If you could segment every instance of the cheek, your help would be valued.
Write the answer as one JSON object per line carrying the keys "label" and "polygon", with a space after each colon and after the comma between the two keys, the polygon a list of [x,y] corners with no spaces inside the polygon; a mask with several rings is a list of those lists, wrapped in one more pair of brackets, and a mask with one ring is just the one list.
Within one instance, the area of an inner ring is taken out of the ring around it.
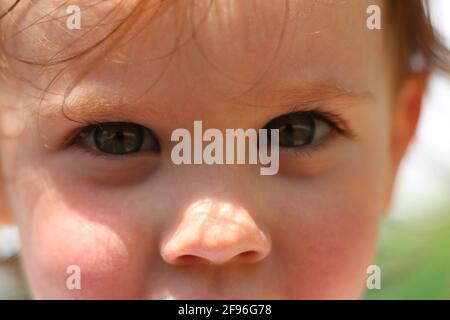
{"label": "cheek", "polygon": [[358,160],[342,166],[337,170],[324,176],[299,182],[294,187],[290,186],[284,190],[285,196],[280,195],[280,199],[285,199],[284,203],[279,205],[278,211],[284,217],[275,228],[278,250],[286,266],[286,275],[292,282],[290,292],[296,298],[360,298],[367,277],[366,270],[373,260],[381,214],[383,210],[383,199],[386,182],[385,152],[372,157],[368,154]]}
{"label": "cheek", "polygon": [[[119,227],[114,218],[101,222],[92,215],[82,214],[70,208],[50,193],[46,193],[39,196],[33,205],[29,216],[30,220],[24,228],[24,263],[32,290],[37,298],[117,298],[120,293],[120,298],[135,298],[140,294],[143,274],[142,265],[145,265],[145,255],[138,251],[139,246],[136,242],[139,235],[126,228]],[[66,283],[72,273],[67,273],[67,268],[72,265],[79,266],[81,273],[81,290],[68,290]]]}

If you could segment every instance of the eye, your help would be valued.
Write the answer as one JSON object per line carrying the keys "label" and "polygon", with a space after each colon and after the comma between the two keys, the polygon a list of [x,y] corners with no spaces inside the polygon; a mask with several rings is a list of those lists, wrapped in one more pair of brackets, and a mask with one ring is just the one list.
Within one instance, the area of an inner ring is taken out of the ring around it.
{"label": "eye", "polygon": [[84,147],[101,153],[115,155],[125,155],[139,152],[140,151],[150,151],[159,152],[160,148],[157,136],[150,130],[140,125],[126,122],[109,122],[100,124],[92,125],[83,130],[76,139],[78,144],[82,144]]}
{"label": "eye", "polygon": [[296,112],[294,113],[286,114],[272,120],[264,127],[267,129],[279,129],[279,146],[285,148],[295,148],[304,147],[314,143],[328,136],[334,128],[335,129],[339,130],[337,125],[332,119],[328,118],[324,115],[313,112]]}

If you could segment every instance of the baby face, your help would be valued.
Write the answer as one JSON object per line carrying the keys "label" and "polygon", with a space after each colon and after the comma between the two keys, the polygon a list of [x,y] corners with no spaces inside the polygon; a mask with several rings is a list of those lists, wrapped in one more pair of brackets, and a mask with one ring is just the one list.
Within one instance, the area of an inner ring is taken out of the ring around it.
{"label": "baby face", "polygon": [[[19,5],[8,19],[3,31],[15,36],[5,43],[5,49],[24,59],[59,60],[76,54],[100,39],[127,16],[135,23],[83,55],[58,63],[43,66],[13,62],[12,67],[24,78],[9,79],[4,99],[12,107],[2,111],[2,128],[10,137],[1,139],[1,157],[6,195],[22,236],[22,264],[35,298],[146,298],[154,299],[239,298],[356,298],[361,295],[374,254],[380,218],[388,202],[398,161],[394,88],[390,48],[385,31],[366,29],[368,2],[254,1],[228,1],[151,4],[134,12],[131,1],[119,6],[114,0],[93,8],[90,1],[81,1],[81,30],[66,29],[65,7],[51,0]],[[192,129],[195,120],[201,120],[204,128],[227,129],[277,127],[280,131],[279,170],[276,175],[261,176],[256,165],[175,165],[171,158],[171,133],[178,128]],[[68,267],[79,266],[82,288],[71,290],[67,287]],[[17,34],[18,30],[48,13],[60,19],[38,23]],[[89,30],[98,23],[96,31]]]}

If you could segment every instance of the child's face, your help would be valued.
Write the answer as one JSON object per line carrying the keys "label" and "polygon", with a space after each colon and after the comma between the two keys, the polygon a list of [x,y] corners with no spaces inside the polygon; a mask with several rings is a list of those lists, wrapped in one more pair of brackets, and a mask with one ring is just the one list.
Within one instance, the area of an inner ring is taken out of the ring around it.
{"label": "child's face", "polygon": [[[86,59],[79,58],[56,78],[44,101],[39,101],[39,92],[17,80],[15,91],[21,90],[20,99],[8,100],[21,111],[3,110],[3,131],[20,131],[22,135],[2,140],[2,163],[7,194],[13,214],[20,227],[23,245],[23,263],[34,297],[42,298],[357,298],[364,288],[367,268],[372,262],[380,218],[387,204],[399,158],[407,142],[396,135],[398,125],[394,102],[391,52],[384,32],[366,28],[368,2],[256,1],[231,1],[197,1],[195,7],[183,5],[170,8],[149,23],[154,7],[147,11],[145,29],[142,21],[135,27],[144,29],[123,47],[95,62],[89,73],[78,81]],[[202,120],[204,129],[263,128],[269,121],[293,111],[312,110],[337,117],[343,132],[328,128],[326,136],[308,146],[280,149],[280,170],[276,176],[261,176],[257,165],[174,165],[171,159],[171,132],[178,128],[192,129],[194,120]],[[160,152],[144,150],[128,155],[104,155],[90,143],[68,145],[63,142],[86,126],[85,122],[131,122],[151,129],[159,140]],[[67,30],[55,21],[33,27],[8,44],[21,57],[48,57],[62,49],[70,50],[64,37],[81,34],[105,13],[100,9],[96,20],[93,11],[80,30]],[[34,84],[44,88],[65,65],[55,65],[39,76],[39,67],[18,65],[14,67]],[[66,288],[67,267],[75,264],[81,268],[81,291]],[[16,15],[26,21],[52,9],[37,2],[26,15],[18,9]],[[60,92],[64,93],[73,81],[77,81],[62,113]],[[45,28],[50,43],[32,40],[42,37]]]}

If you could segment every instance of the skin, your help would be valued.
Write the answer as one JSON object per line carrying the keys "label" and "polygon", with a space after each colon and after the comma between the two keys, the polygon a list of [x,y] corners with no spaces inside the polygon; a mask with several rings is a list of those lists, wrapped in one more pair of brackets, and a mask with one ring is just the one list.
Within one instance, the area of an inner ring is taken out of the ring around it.
{"label": "skin", "polygon": [[[103,57],[101,50],[94,64],[84,57],[39,73],[39,68],[14,62],[10,65],[28,80],[7,79],[3,100],[11,107],[2,109],[2,127],[7,136],[1,139],[1,161],[3,176],[3,220],[12,217],[19,226],[23,243],[22,262],[33,297],[40,299],[57,298],[194,299],[198,298],[355,299],[361,296],[368,276],[365,269],[373,262],[380,220],[388,205],[398,166],[415,131],[425,78],[409,76],[400,86],[394,82],[392,48],[385,30],[368,31],[366,25],[368,2],[327,2],[291,1],[286,15],[286,3],[279,1],[230,1],[214,1],[207,19],[203,20],[209,1],[196,1],[194,7],[183,5],[165,8],[148,23],[153,7],[139,17],[124,37],[129,43]],[[261,128],[270,120],[294,110],[299,110],[314,109],[337,114],[346,129],[346,135],[334,132],[305,152],[280,151],[280,172],[274,176],[260,176],[258,165],[175,166],[170,160],[170,133],[177,128],[192,128],[194,120],[202,120],[205,128]],[[132,156],[118,158],[95,156],[74,146],[63,146],[62,140],[85,124],[65,118],[61,111],[62,96],[76,79],[77,83],[66,99],[66,110],[71,119],[91,121],[128,121],[147,126],[159,137],[161,154],[142,153]],[[73,34],[53,21],[31,28],[5,44],[7,50],[23,57],[47,58],[66,46]],[[39,4],[20,7],[6,19],[4,33],[13,32],[12,16],[25,25],[46,11]],[[81,269],[81,290],[67,290],[68,265],[78,265]],[[52,83],[52,92],[41,102],[30,93],[42,94],[56,73],[65,67],[64,75]],[[112,8],[105,6],[89,12],[88,23],[96,21]],[[40,39],[45,35],[53,44],[28,39]],[[193,37],[192,26],[203,22]],[[133,31],[142,30],[138,37],[129,39]],[[128,4],[119,12],[130,11]],[[184,44],[173,51],[176,42]]]}

